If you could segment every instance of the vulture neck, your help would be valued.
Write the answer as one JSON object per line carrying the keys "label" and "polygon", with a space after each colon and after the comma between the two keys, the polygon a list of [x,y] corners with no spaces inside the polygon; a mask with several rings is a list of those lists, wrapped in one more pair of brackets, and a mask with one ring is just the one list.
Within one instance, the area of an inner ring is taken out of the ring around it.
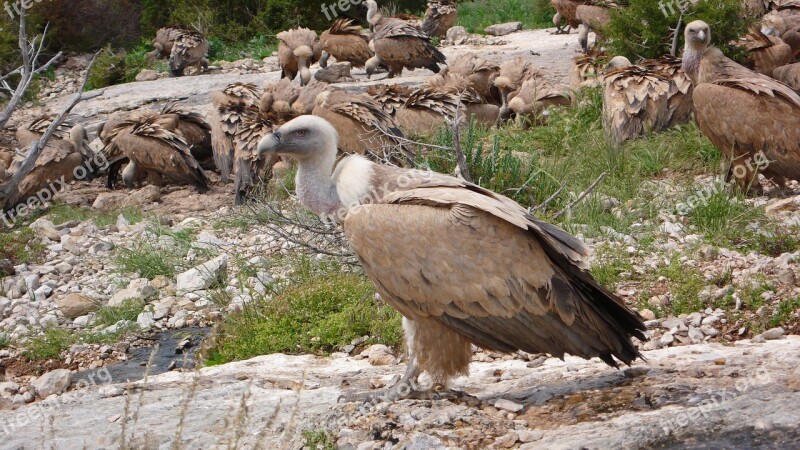
{"label": "vulture neck", "polygon": [[336,155],[336,147],[331,151],[320,152],[310,157],[298,161],[298,171],[296,177],[296,190],[298,198],[302,204],[317,214],[330,216],[335,214],[341,205],[334,180],[332,176]]}

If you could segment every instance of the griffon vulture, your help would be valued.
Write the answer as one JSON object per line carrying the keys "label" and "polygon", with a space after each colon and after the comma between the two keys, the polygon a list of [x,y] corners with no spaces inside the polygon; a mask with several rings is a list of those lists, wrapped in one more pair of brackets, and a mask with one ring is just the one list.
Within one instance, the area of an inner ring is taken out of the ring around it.
{"label": "griffon vulture", "polygon": [[429,37],[438,37],[443,38],[449,29],[455,25],[458,15],[457,8],[454,0],[429,0],[427,8],[421,28]]}
{"label": "griffon vulture", "polygon": [[322,55],[320,61],[320,67],[326,68],[329,57],[332,56],[339,62],[350,62],[353,67],[362,68],[373,55],[369,47],[369,37],[363,33],[361,27],[353,23],[353,20],[343,18],[339,18],[334,22],[330,28],[322,33],[320,37],[320,46],[322,50]]}
{"label": "griffon vulture", "polygon": [[800,94],[800,63],[796,63],[780,67],[775,69],[773,73],[774,78],[784,83]]}
{"label": "griffon vulture", "polygon": [[[725,57],[719,49],[709,46],[711,39],[710,28],[705,22],[695,21],[688,24],[685,31],[684,70],[694,83],[693,100],[696,120],[700,129],[731,162],[729,177],[734,174],[740,187],[761,190],[757,175],[760,166],[765,177],[770,178],[782,187],[786,179],[800,179],[800,127],[797,122],[800,115],[800,96],[784,84],[748,69]],[[770,162],[765,166],[756,163],[764,159]]]}
{"label": "griffon vulture", "polygon": [[209,49],[209,42],[198,32],[185,30],[176,37],[170,56],[169,62],[170,76],[178,77],[183,75],[185,68],[195,66],[195,75],[200,73],[209,66],[205,56]]}
{"label": "griffon vulture", "polygon": [[793,58],[791,47],[777,37],[766,35],[757,29],[752,29],[747,35],[739,40],[739,45],[743,47],[747,50],[747,57],[753,66],[755,71],[771,77],[775,68],[783,66],[790,63]]}
{"label": "griffon vulture", "polygon": [[399,76],[404,68],[412,70],[416,68],[426,68],[437,74],[440,70],[438,64],[446,64],[446,58],[431,42],[431,38],[419,29],[411,26],[404,22],[395,20],[389,22],[375,32],[370,45],[375,54],[366,64],[366,70],[369,78],[375,71],[379,65],[384,64],[389,68],[388,78]]}
{"label": "griffon vulture", "polygon": [[130,161],[122,172],[122,179],[128,189],[133,189],[134,182],[140,173],[157,174],[156,183],[160,185],[159,178],[163,177],[175,182],[192,184],[198,192],[203,193],[208,191],[208,179],[197,161],[192,156],[188,142],[176,131],[171,131],[161,123],[170,121],[153,114],[154,115],[136,115],[128,118],[115,127],[112,142]]}
{"label": "griffon vulture", "polygon": [[317,96],[313,114],[323,118],[334,126],[338,131],[341,138],[338,142],[339,150],[344,153],[355,153],[372,155],[382,160],[403,163],[403,158],[398,155],[402,154],[407,158],[412,158],[414,154],[405,154],[406,150],[402,145],[402,133],[393,117],[389,114],[374,100],[366,94],[354,94],[339,90],[323,92]]}
{"label": "griffon vulture", "polygon": [[669,111],[668,104],[670,89],[670,81],[664,74],[639,66],[632,65],[625,57],[617,56],[611,60],[605,74],[604,81],[602,118],[604,130],[612,143],[617,146],[630,139],[635,138],[649,131],[658,131],[666,126]]}
{"label": "griffon vulture", "polygon": [[607,64],[608,54],[597,49],[590,49],[589,53],[581,54],[573,58],[573,64],[570,75],[570,87],[574,90],[578,90],[583,87],[594,87],[602,85],[605,66]]}
{"label": "griffon vulture", "polygon": [[382,298],[402,314],[408,349],[407,373],[393,389],[343,397],[350,401],[389,397],[393,399],[414,393],[400,390],[411,387],[422,372],[427,372],[435,384],[446,387],[451,378],[468,374],[472,345],[509,354],[519,350],[562,357],[567,353],[585,358],[597,357],[613,367],[631,363],[641,356],[630,337],[646,340],[641,316],[626,307],[622,300],[600,285],[589,273],[589,250],[581,241],[558,228],[531,216],[526,209],[504,196],[456,178],[440,174],[378,165],[356,155],[341,160],[334,170],[337,154],[337,129],[321,118],[303,115],[285,124],[263,139],[257,148],[260,154],[286,155],[298,162],[297,187],[299,200],[316,214],[333,217],[341,223],[352,248]]}
{"label": "griffon vulture", "polygon": [[321,50],[316,32],[307,28],[297,28],[278,33],[277,37],[279,41],[278,56],[281,69],[281,78],[287,78],[292,81],[299,74],[302,87],[308,84],[311,78],[310,66],[321,58]]}
{"label": "griffon vulture", "polygon": [[234,152],[233,138],[246,110],[258,105],[260,97],[255,85],[247,83],[233,83],[221,91],[212,94],[212,108],[211,128],[212,144],[215,163],[220,172],[222,183],[228,183],[233,170]]}
{"label": "griffon vulture", "polygon": [[[80,125],[73,125],[67,135],[61,137],[53,136],[47,143],[36,161],[32,170],[21,179],[15,192],[7,198],[3,207],[5,211],[9,211],[18,205],[26,202],[30,198],[44,189],[61,189],[65,183],[71,182],[81,176],[81,171],[77,170],[80,166],[84,167],[84,180],[88,179],[88,169],[93,153],[88,145],[88,137],[84,128]],[[28,146],[32,141],[26,144],[20,141],[21,145]]]}

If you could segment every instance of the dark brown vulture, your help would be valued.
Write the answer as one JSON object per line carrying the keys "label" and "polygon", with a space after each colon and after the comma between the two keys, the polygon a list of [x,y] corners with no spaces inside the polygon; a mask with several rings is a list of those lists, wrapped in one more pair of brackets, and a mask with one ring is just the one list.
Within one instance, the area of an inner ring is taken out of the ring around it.
{"label": "dark brown vulture", "polygon": [[683,58],[683,68],[694,83],[693,99],[696,120],[700,129],[731,163],[728,179],[734,176],[741,187],[747,189],[762,190],[757,175],[760,169],[762,174],[782,187],[787,179],[800,179],[800,127],[797,122],[800,115],[800,96],[784,84],[746,68],[725,57],[719,49],[709,46],[711,39],[710,28],[704,21],[694,21],[687,25],[685,32],[686,45]]}
{"label": "dark brown vulture", "polygon": [[176,38],[169,58],[170,75],[176,77],[182,76],[187,67],[195,67],[195,74],[200,74],[202,70],[207,68],[208,64],[205,56],[209,49],[209,43],[199,32],[186,30],[179,34]]}
{"label": "dark brown vulture", "polygon": [[431,38],[419,29],[398,20],[392,20],[376,31],[370,44],[375,54],[366,64],[367,73],[370,77],[381,64],[385,64],[389,69],[388,77],[392,78],[401,74],[404,67],[410,70],[418,68],[426,68],[436,73],[440,72],[439,64],[446,64],[446,57],[431,43]]}
{"label": "dark brown vulture", "polygon": [[443,38],[449,29],[454,26],[457,20],[458,16],[457,8],[454,0],[429,0],[427,8],[421,28],[428,36]]}
{"label": "dark brown vulture", "polygon": [[233,138],[246,110],[257,106],[260,98],[255,85],[247,83],[233,83],[221,91],[212,94],[212,101],[213,107],[211,121],[211,128],[212,144],[215,163],[220,172],[222,183],[228,183],[233,172],[234,154]]}
{"label": "dark brown vulture", "polygon": [[503,353],[525,352],[548,353],[561,358],[566,354],[587,358],[597,357],[615,368],[621,362],[628,365],[641,356],[631,338],[646,339],[643,319],[593,278],[589,271],[589,250],[581,241],[558,228],[531,216],[526,209],[508,198],[459,179],[441,174],[378,165],[356,154],[342,159],[333,171],[337,156],[337,130],[320,117],[300,116],[264,138],[258,146],[259,153],[284,155],[296,159],[299,168],[297,177],[298,199],[316,214],[335,218],[342,226],[352,248],[381,297],[402,314],[408,352],[407,374],[391,389],[345,396],[344,400],[393,399],[413,395],[417,377],[425,371],[436,385],[446,387],[452,378],[468,374],[473,345]]}
{"label": "dark brown vulture", "polygon": [[317,36],[316,32],[307,28],[297,28],[278,33],[277,37],[279,41],[278,54],[279,62],[281,69],[281,78],[287,78],[292,81],[299,74],[302,87],[310,82],[311,78],[310,66],[320,59],[322,51]]}
{"label": "dark brown vulture", "polygon": [[342,18],[335,20],[330,28],[322,33],[320,37],[320,45],[323,53],[319,63],[322,68],[326,68],[329,56],[333,56],[338,62],[350,62],[353,67],[362,68],[373,55],[369,47],[369,37],[363,33],[361,27],[354,24],[352,20]]}

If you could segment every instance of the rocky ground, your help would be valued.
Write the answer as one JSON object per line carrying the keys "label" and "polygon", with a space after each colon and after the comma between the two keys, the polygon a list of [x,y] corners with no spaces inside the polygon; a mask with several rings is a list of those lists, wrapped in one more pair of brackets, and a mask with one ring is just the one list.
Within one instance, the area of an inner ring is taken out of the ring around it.
{"label": "rocky ground", "polygon": [[[274,355],[197,371],[180,370],[129,385],[127,373],[114,368],[145,365],[153,339],[169,336],[168,354],[158,371],[193,367],[180,357],[201,346],[199,337],[172,333],[207,329],[222,315],[239,309],[272,280],[285,275],[285,268],[268,263],[272,256],[292,250],[290,245],[259,225],[243,231],[228,222],[245,213],[232,207],[233,188],[215,183],[210,193],[200,196],[189,189],[145,187],[132,193],[106,191],[101,180],[71,187],[60,199],[69,205],[100,211],[134,210],[146,219],[141,222],[123,214],[102,226],[87,220],[72,220],[56,225],[46,216],[31,225],[44,249],[43,263],[12,267],[14,274],[0,280],[0,333],[25,344],[43,327],[107,336],[130,329],[119,342],[98,338],[96,342],[75,344],[64,354],[33,364],[23,354],[24,346],[0,350],[0,410],[8,448],[118,447],[125,441],[134,448],[167,448],[177,438],[188,448],[221,448],[237,442],[241,448],[300,448],[304,431],[334,431],[333,438],[341,448],[366,449],[413,448],[686,448],[729,448],[738,442],[775,442],[775,449],[800,446],[796,425],[799,418],[792,406],[800,390],[797,356],[800,344],[798,327],[750,327],[748,319],[767,313],[749,308],[747,284],[756,275],[769,286],[756,292],[765,307],[800,297],[797,275],[799,253],[743,253],[713,244],[687,230],[677,217],[664,217],[648,246],[635,231],[585,239],[597,252],[596,265],[615,252],[630,261],[629,274],[651,273],[669,264],[673,257],[702,277],[701,301],[709,303],[729,297],[729,307],[675,315],[661,314],[674,299],[664,279],[646,288],[632,277],[621,276],[616,293],[639,307],[650,329],[651,340],[642,345],[649,362],[618,372],[597,362],[568,358],[565,362],[532,355],[505,356],[476,352],[472,376],[455,384],[465,394],[430,400],[408,400],[375,407],[335,403],[341,392],[390,385],[403,371],[396,358],[378,347],[363,354],[338,354],[328,358]],[[212,74],[178,79],[163,78],[109,87],[102,96],[77,106],[76,119],[92,128],[114,111],[151,107],[178,100],[189,109],[207,114],[211,93],[234,81],[257,82],[277,78],[274,58],[215,64]],[[487,41],[467,37],[443,48],[447,55],[473,50],[499,62],[518,53],[532,54],[554,81],[566,84],[577,38],[539,30],[520,32]],[[142,246],[168,255],[180,264],[174,275],[148,279],[121,269],[119,254]],[[55,81],[44,89],[44,108],[60,109],[69,99],[81,67],[76,66],[59,70]],[[767,206],[767,214],[786,224],[800,223],[800,190],[785,199],[763,197],[747,200],[753,206]],[[148,306],[134,318],[108,323],[101,311],[134,299]],[[357,91],[372,83],[356,70],[355,82],[343,84]],[[426,72],[417,70],[396,82],[418,84]],[[41,109],[32,106],[16,118],[20,123]],[[220,290],[230,301],[218,302]]]}

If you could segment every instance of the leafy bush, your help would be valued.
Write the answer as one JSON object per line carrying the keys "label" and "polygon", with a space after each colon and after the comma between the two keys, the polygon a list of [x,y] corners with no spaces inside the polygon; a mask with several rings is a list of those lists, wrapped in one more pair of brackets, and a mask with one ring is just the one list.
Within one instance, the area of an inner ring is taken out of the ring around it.
{"label": "leafy bush", "polygon": [[[607,45],[613,55],[623,55],[634,61],[640,58],[656,58],[670,51],[672,39],[671,30],[677,26],[679,18],[679,8],[676,1],[630,0],[630,7],[616,10],[604,33],[609,41]],[[723,51],[729,57],[743,61],[743,51],[730,45],[731,41],[746,33],[750,25],[754,23],[755,18],[747,12],[741,0],[704,0],[696,2],[688,2],[689,6],[683,20],[683,25],[694,20],[703,20],[708,23],[712,31],[712,43]],[[678,44],[678,55],[683,47],[683,29],[681,29]],[[670,8],[674,8],[674,14]]]}

